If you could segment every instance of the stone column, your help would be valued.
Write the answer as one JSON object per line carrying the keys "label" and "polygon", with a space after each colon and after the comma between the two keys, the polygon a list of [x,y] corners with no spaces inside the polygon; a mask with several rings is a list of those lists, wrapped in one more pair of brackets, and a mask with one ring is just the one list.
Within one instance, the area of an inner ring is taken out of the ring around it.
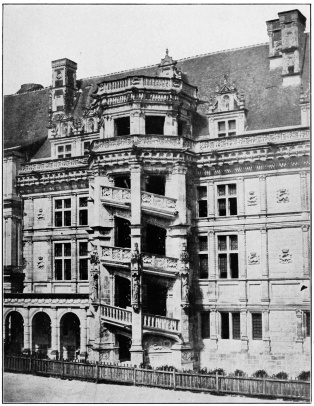
{"label": "stone column", "polygon": [[245,279],[247,278],[246,254],[246,234],[244,229],[240,229],[238,235],[238,251],[239,273],[239,278],[243,280],[239,280],[239,298],[240,302],[246,303],[247,301],[246,283]]}
{"label": "stone column", "polygon": [[142,334],[142,297],[141,286],[142,288],[141,263],[140,253],[141,251],[141,175],[142,170],[141,165],[135,158],[130,162],[131,182],[131,244],[132,250],[131,269],[132,281],[131,279],[132,301],[132,345],[130,350],[131,354],[131,361],[133,365],[140,365],[143,361]]}
{"label": "stone column", "polygon": [[238,198],[238,215],[240,216],[244,216],[245,214],[245,207],[244,198],[245,194],[244,187],[244,179],[243,177],[239,177],[238,180],[238,194],[237,192]]}
{"label": "stone column", "polygon": [[302,228],[302,235],[303,255],[303,275],[306,279],[310,277],[310,269],[309,252],[310,248],[309,245],[310,241],[309,234],[309,225],[303,225]]}
{"label": "stone column", "polygon": [[209,278],[212,279],[217,279],[218,275],[217,274],[217,270],[215,264],[216,263],[215,259],[216,255],[215,242],[215,235],[214,230],[209,230],[208,233],[208,258],[209,274]]}
{"label": "stone column", "polygon": [[217,349],[218,339],[218,326],[217,319],[218,313],[216,308],[212,308],[211,310],[210,308],[210,333],[211,345],[211,349]]}
{"label": "stone column", "polygon": [[59,332],[57,316],[57,308],[54,306],[51,307],[52,312],[51,325],[51,353],[50,355],[52,359],[56,359],[58,355],[58,349],[59,345],[58,341]]}
{"label": "stone column", "polygon": [[71,278],[73,282],[72,285],[72,293],[77,293],[77,289],[78,271],[78,262],[77,242],[76,238],[72,238],[71,241]]}
{"label": "stone column", "polygon": [[52,196],[53,195],[48,195],[48,202],[49,212],[47,214],[47,227],[53,227],[54,223],[54,208],[53,206],[54,202]]}
{"label": "stone column", "polygon": [[214,182],[211,180],[210,179],[207,183],[207,187],[208,205],[208,210],[207,217],[209,218],[213,218],[215,215],[215,203],[214,186]]}
{"label": "stone column", "polygon": [[173,113],[167,113],[165,118],[164,127],[164,135],[177,135],[177,126],[176,119],[173,119],[172,114]]}
{"label": "stone column", "polygon": [[71,226],[77,227],[77,195],[76,193],[72,195],[71,196]]}
{"label": "stone column", "polygon": [[262,276],[263,280],[261,282],[262,294],[261,301],[264,302],[268,303],[269,301],[269,273],[268,252],[268,235],[267,230],[268,229],[264,228],[260,230],[261,234],[261,256]]}
{"label": "stone column", "polygon": [[115,304],[115,277],[113,272],[110,272],[110,304],[112,306],[116,305]]}
{"label": "stone column", "polygon": [[24,205],[24,210],[25,214],[24,219],[24,225],[25,229],[29,228],[33,228],[34,224],[34,199],[33,197],[29,197],[29,198],[25,200]]}
{"label": "stone column", "polygon": [[33,243],[32,239],[29,239],[25,241],[25,257],[26,263],[25,278],[25,282],[27,285],[30,284],[30,286],[27,286],[28,293],[33,291]]}
{"label": "stone column", "polygon": [[248,351],[248,345],[247,326],[247,309],[245,308],[243,309],[241,309],[240,316],[240,322],[241,340],[241,351]]}
{"label": "stone column", "polygon": [[46,240],[48,246],[47,253],[47,263],[46,261],[47,267],[47,279],[49,286],[48,285],[48,289],[52,294],[52,283],[54,279],[53,270],[53,256],[54,258],[53,249],[53,243],[51,237],[48,237]]}
{"label": "stone column", "polygon": [[186,224],[187,220],[187,206],[186,208],[187,203],[186,198],[187,200],[186,191],[186,177],[187,169],[184,163],[178,161],[174,163],[172,174],[173,178],[173,185],[175,185],[176,190],[177,206],[178,216],[178,220],[180,224]]}
{"label": "stone column", "polygon": [[145,134],[145,117],[143,113],[139,110],[138,110],[131,112],[130,123],[130,134]]}
{"label": "stone column", "polygon": [[269,309],[263,309],[262,316],[263,334],[264,349],[264,353],[270,353],[271,348],[270,347],[269,325]]}
{"label": "stone column", "polygon": [[267,209],[267,202],[266,183],[266,176],[264,175],[260,176],[259,175],[260,183],[260,202],[261,214],[266,215]]}
{"label": "stone column", "polygon": [[81,312],[83,313],[81,320],[80,333],[81,340],[80,341],[80,355],[79,357],[81,361],[85,361],[85,360],[87,356],[87,307],[86,309],[83,305],[81,308]]}
{"label": "stone column", "polygon": [[30,354],[31,350],[30,335],[30,328],[29,311],[29,307],[25,307],[24,320],[24,339],[23,354],[27,355]]}

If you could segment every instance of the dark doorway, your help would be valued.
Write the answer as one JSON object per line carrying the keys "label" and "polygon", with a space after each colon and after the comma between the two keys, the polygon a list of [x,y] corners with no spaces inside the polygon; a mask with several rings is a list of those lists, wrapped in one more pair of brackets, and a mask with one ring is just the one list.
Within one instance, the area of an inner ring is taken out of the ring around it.
{"label": "dark doorway", "polygon": [[129,361],[130,361],[131,357],[130,351],[131,345],[131,339],[128,337],[121,335],[117,335],[116,337],[119,344],[119,358],[120,362]]}
{"label": "dark doorway", "polygon": [[147,135],[151,134],[162,135],[164,134],[164,127],[165,117],[161,116],[146,116],[145,121],[145,132]]}
{"label": "dark doorway", "polygon": [[16,354],[20,354],[22,352],[24,343],[24,333],[23,318],[21,314],[15,311],[13,311],[7,316],[5,324],[5,340],[4,349],[6,353]]}
{"label": "dark doorway", "polygon": [[61,357],[68,360],[75,359],[80,349],[80,321],[77,315],[73,313],[66,313],[62,318],[60,324],[60,347]]}
{"label": "dark doorway", "polygon": [[120,247],[131,248],[131,240],[130,233],[131,235],[130,225],[130,221],[127,220],[122,218],[116,217],[115,218],[115,245],[116,247]]}
{"label": "dark doorway", "polygon": [[146,232],[146,250],[148,253],[160,255],[165,255],[165,246],[166,234],[166,230],[160,227],[154,225],[148,224],[147,223]]}
{"label": "dark doorway", "polygon": [[153,176],[148,176],[146,179],[146,190],[147,192],[161,195],[165,196],[165,178],[164,176],[152,175]]}
{"label": "dark doorway", "polygon": [[130,135],[130,118],[129,116],[127,117],[123,117],[115,119],[115,136],[121,136]]}
{"label": "dark doorway", "polygon": [[131,176],[118,176],[114,178],[114,181],[115,187],[124,188],[128,188],[129,190],[131,186],[130,177]]}
{"label": "dark doorway", "polygon": [[39,312],[34,316],[32,324],[32,348],[34,352],[40,355],[47,355],[48,351],[51,347],[51,322],[50,318],[47,314],[43,312]]}
{"label": "dark doorway", "polygon": [[126,278],[121,277],[117,275],[116,277],[115,275],[115,306],[123,308],[127,308],[127,307],[131,306],[131,285],[130,281]]}
{"label": "dark doorway", "polygon": [[146,302],[143,306],[148,314],[164,316],[168,315],[167,314],[167,309],[166,305],[167,297],[167,287],[162,285],[158,283],[154,283],[153,281],[146,281]]}

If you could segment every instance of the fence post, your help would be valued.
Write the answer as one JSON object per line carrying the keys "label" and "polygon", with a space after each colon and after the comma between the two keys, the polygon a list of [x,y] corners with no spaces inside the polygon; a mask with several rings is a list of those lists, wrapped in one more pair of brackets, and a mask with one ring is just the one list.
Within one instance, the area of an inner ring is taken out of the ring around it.
{"label": "fence post", "polygon": [[173,369],[173,389],[176,390],[176,376],[175,369]]}
{"label": "fence post", "polygon": [[136,366],[134,366],[133,369],[133,385],[136,385]]}
{"label": "fence post", "polygon": [[61,379],[64,379],[64,360],[62,356],[61,365]]}
{"label": "fence post", "polygon": [[95,382],[98,383],[99,375],[99,368],[98,361],[96,361],[95,370]]}
{"label": "fence post", "polygon": [[263,386],[263,394],[266,395],[266,378],[264,375]]}
{"label": "fence post", "polygon": [[29,363],[29,372],[33,371],[32,370],[32,357],[30,354]]}
{"label": "fence post", "polygon": [[219,380],[218,373],[216,370],[216,391],[219,392]]}

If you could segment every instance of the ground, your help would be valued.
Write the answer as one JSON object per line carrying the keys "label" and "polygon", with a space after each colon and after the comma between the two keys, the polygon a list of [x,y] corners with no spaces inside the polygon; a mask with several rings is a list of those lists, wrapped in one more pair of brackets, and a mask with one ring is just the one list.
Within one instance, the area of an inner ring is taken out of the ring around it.
{"label": "ground", "polygon": [[234,396],[229,395],[225,396],[217,396],[207,393],[195,393],[187,391],[178,391],[155,388],[118,385],[88,382],[75,380],[63,380],[56,378],[36,376],[24,374],[10,373],[3,373],[3,403],[262,403],[283,403],[283,400],[271,400],[248,397]]}

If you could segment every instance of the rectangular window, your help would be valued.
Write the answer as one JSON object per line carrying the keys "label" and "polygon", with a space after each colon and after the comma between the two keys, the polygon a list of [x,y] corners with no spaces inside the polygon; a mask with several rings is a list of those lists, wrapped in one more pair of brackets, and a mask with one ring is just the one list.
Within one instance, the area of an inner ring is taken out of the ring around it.
{"label": "rectangular window", "polygon": [[91,145],[91,141],[85,141],[83,144],[83,155],[88,155],[89,153],[89,149]]}
{"label": "rectangular window", "polygon": [[217,198],[218,216],[228,216],[237,215],[237,189],[236,184],[228,184],[226,185],[218,185],[217,188]]}
{"label": "rectangular window", "polygon": [[239,277],[238,260],[238,238],[236,235],[232,235],[228,236],[223,235],[218,237],[218,263],[219,277],[223,279],[230,278],[235,279]]}
{"label": "rectangular window", "polygon": [[71,157],[72,153],[71,151],[72,147],[72,145],[70,144],[64,144],[66,145],[61,145],[57,146],[57,157],[60,158],[67,158]]}
{"label": "rectangular window", "polygon": [[207,201],[207,187],[205,186],[200,186],[197,188],[198,198],[198,217],[207,217],[208,210]]}
{"label": "rectangular window", "polygon": [[240,340],[241,336],[240,321],[240,313],[238,312],[231,312],[233,313],[225,312],[221,312],[221,338],[224,339],[229,339]]}
{"label": "rectangular window", "polygon": [[88,243],[86,242],[80,242],[79,245],[79,276],[80,280],[88,280]]}
{"label": "rectangular window", "polygon": [[131,117],[128,116],[124,117],[118,118],[114,120],[115,126],[115,136],[121,136],[130,135],[130,118]]}
{"label": "rectangular window", "polygon": [[79,225],[88,225],[88,198],[86,197],[80,197],[79,200]]}
{"label": "rectangular window", "polygon": [[262,314],[260,313],[253,313],[252,316],[252,336],[253,340],[262,340]]}
{"label": "rectangular window", "polygon": [[145,133],[148,135],[163,135],[164,133],[164,129],[165,117],[163,116],[146,116],[145,119]]}
{"label": "rectangular window", "polygon": [[235,136],[236,134],[236,120],[234,119],[230,120],[219,121],[217,124],[218,124],[218,137],[220,138],[224,137]]}
{"label": "rectangular window", "polygon": [[71,226],[71,198],[66,198],[68,199],[59,199],[55,200],[55,227],[66,227]]}
{"label": "rectangular window", "polygon": [[204,279],[208,279],[208,240],[207,236],[199,236],[199,278]]}
{"label": "rectangular window", "polygon": [[55,261],[54,259],[55,265],[55,279],[58,280],[71,280],[71,243],[56,243],[54,247],[55,249],[54,253]]}
{"label": "rectangular window", "polygon": [[306,311],[304,312],[305,320],[304,324],[305,328],[305,337],[310,337],[311,331],[311,313],[308,311]]}
{"label": "rectangular window", "polygon": [[201,315],[201,338],[203,339],[210,338],[210,312],[202,312]]}

